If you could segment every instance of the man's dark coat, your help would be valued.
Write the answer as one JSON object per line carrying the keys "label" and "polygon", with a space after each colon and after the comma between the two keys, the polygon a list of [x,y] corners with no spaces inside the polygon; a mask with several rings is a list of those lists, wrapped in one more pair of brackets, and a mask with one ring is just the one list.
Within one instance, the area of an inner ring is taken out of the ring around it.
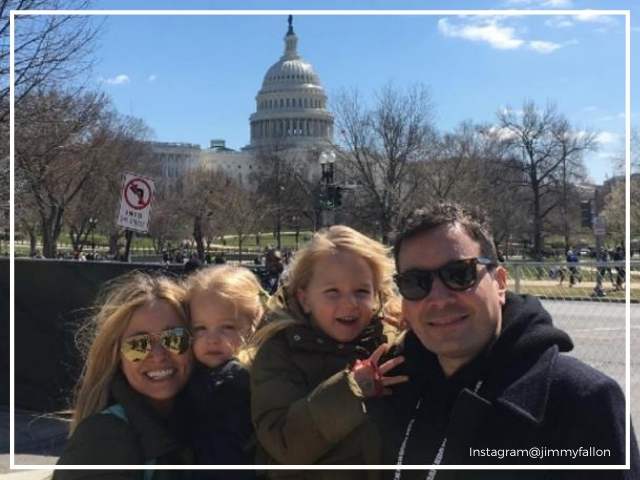
{"label": "man's dark coat", "polygon": [[[446,437],[441,464],[516,465],[590,465],[625,464],[625,404],[623,392],[614,380],[576,359],[561,353],[571,350],[573,345],[567,334],[553,326],[549,315],[536,298],[508,293],[503,312],[503,327],[500,336],[480,355],[449,378],[445,378],[435,355],[425,349],[412,331],[400,339],[396,353],[406,356],[404,369],[411,379],[409,383],[396,387],[381,410],[374,408],[386,435],[384,448],[385,464],[398,464],[400,457],[403,464],[432,464]],[[631,471],[613,471],[499,472],[439,471],[436,479],[516,478],[557,479],[636,479],[640,473],[637,442],[631,431]],[[399,479],[425,478],[425,472],[404,471]],[[564,449],[573,449],[575,459],[566,452],[555,452]],[[601,451],[608,451],[611,455],[597,456]],[[517,449],[529,451],[528,456]]]}

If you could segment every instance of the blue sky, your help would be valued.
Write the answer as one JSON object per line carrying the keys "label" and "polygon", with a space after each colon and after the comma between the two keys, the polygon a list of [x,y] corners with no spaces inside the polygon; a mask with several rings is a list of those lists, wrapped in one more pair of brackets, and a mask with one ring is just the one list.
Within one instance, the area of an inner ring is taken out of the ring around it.
{"label": "blue sky", "polygon": [[[590,129],[600,132],[600,151],[589,155],[586,162],[590,176],[599,183],[612,174],[611,156],[623,152],[624,124],[624,17],[584,15],[579,17],[559,16],[476,17],[462,16],[294,16],[294,27],[299,39],[298,52],[315,67],[330,98],[343,88],[356,88],[368,99],[388,81],[401,88],[419,82],[429,86],[435,106],[435,125],[441,130],[451,130],[462,121],[495,122],[495,111],[508,105],[517,110],[526,98],[543,105],[552,100],[578,130]],[[267,68],[281,57],[286,26],[286,15],[264,16],[110,16],[106,21],[99,45],[93,81],[111,96],[118,110],[141,118],[153,129],[155,140],[197,143],[206,148],[211,138],[223,138],[231,148],[240,148],[249,142],[248,118],[255,108],[255,98]],[[632,1],[528,0],[433,2],[289,2],[121,1],[96,1],[93,8],[192,9],[245,8],[375,8],[450,8],[465,9],[496,8],[631,8]],[[640,32],[632,13],[632,43],[636,45]],[[633,121],[638,121],[638,101],[632,103]]]}

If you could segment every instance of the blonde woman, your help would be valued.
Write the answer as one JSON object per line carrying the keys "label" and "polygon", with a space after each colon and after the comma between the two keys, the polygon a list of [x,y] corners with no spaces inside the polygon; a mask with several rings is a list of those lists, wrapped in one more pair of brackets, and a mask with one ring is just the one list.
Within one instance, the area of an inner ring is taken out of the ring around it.
{"label": "blonde woman", "polygon": [[[378,366],[379,359],[385,351],[387,339],[382,322],[395,298],[392,285],[393,265],[386,248],[378,242],[346,226],[333,226],[314,235],[310,244],[295,255],[281,289],[269,305],[268,323],[256,334],[257,351],[251,369],[252,415],[259,441],[266,457],[258,459],[258,463],[287,464],[380,464],[380,436],[367,417],[365,403],[370,398],[384,394],[391,385],[406,381],[405,377],[387,376],[388,372],[403,361],[400,356]],[[377,478],[379,472],[313,470],[305,472],[268,471],[268,475],[276,477],[294,474],[295,478]]]}
{"label": "blonde woman", "polygon": [[[57,465],[125,465],[192,464],[193,458],[190,450],[184,447],[181,439],[186,437],[182,430],[188,422],[183,421],[177,397],[189,379],[192,363],[190,340],[184,303],[184,289],[168,278],[135,272],[119,278],[108,285],[100,299],[97,313],[84,333],[85,341],[88,346],[84,367],[76,388],[73,417],[69,442]],[[57,470],[53,478],[59,480],[96,477],[148,479],[151,472],[140,470],[111,472],[113,476],[103,471]],[[167,476],[174,478],[177,472],[157,470],[153,476],[154,480]]]}

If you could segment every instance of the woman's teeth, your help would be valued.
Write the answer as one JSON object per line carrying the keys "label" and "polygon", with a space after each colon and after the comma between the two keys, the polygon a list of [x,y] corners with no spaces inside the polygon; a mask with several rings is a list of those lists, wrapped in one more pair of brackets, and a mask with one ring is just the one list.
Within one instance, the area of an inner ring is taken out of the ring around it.
{"label": "woman's teeth", "polygon": [[166,378],[172,375],[175,371],[175,369],[165,369],[163,370],[159,370],[146,372],[146,376],[147,376],[153,380],[161,380]]}

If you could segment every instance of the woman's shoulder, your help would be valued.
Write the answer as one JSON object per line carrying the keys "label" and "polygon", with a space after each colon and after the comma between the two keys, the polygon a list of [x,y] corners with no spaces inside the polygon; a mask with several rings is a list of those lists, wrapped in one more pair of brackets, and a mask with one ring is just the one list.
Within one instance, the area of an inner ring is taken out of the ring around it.
{"label": "woman's shoulder", "polygon": [[69,439],[64,451],[58,462],[59,465],[81,465],[102,464],[107,465],[114,464],[135,465],[144,463],[144,457],[135,432],[130,426],[126,420],[113,414],[97,413],[81,421],[72,435]]}

